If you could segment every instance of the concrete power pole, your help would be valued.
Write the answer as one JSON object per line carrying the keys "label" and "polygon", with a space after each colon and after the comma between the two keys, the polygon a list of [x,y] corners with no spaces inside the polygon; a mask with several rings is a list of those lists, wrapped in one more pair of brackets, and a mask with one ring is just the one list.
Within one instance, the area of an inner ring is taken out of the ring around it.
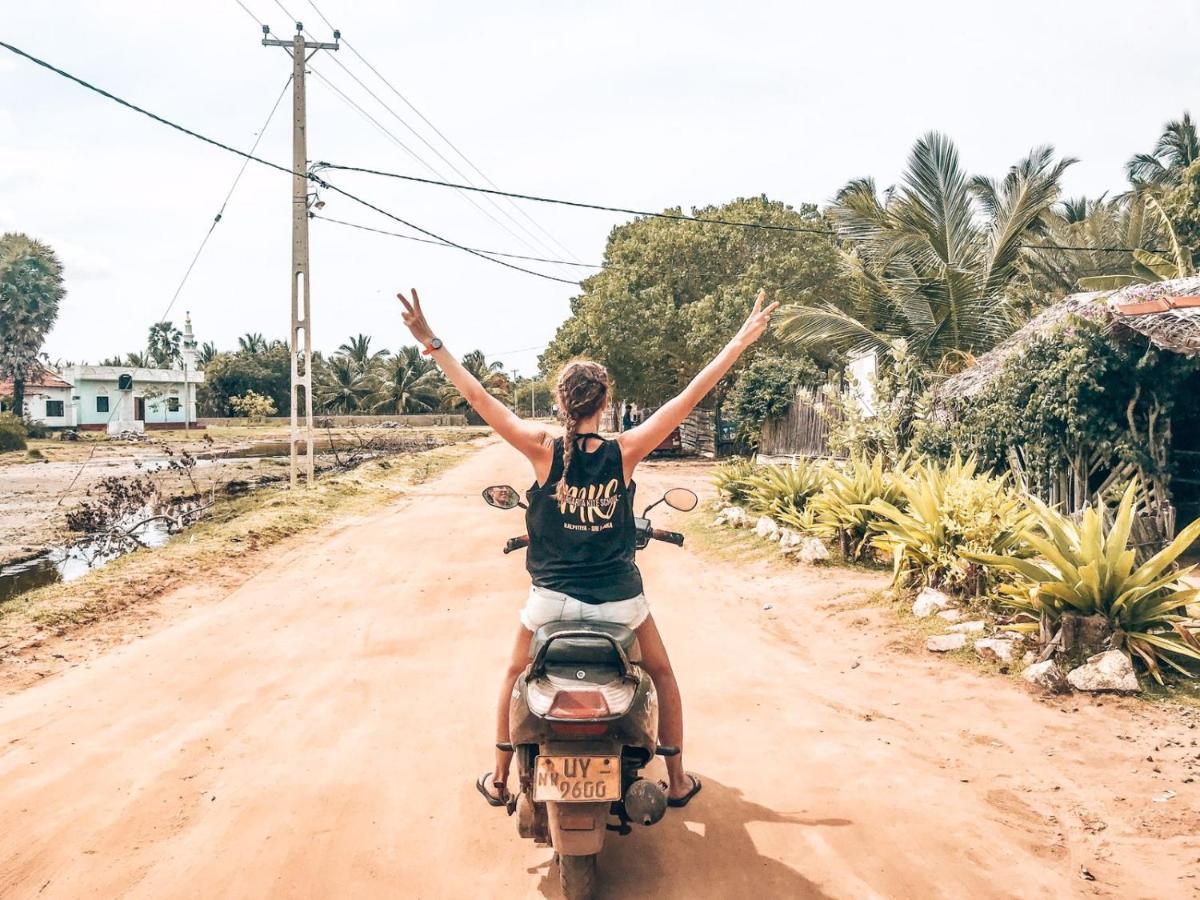
{"label": "concrete power pole", "polygon": [[[312,358],[310,300],[308,216],[308,167],[306,143],[306,113],[305,68],[309,50],[339,50],[340,32],[334,31],[334,43],[306,41],[303,35],[303,24],[297,21],[295,34],[291,40],[271,39],[268,26],[264,26],[262,44],[271,47],[282,47],[290,51],[293,61],[293,145],[291,331],[290,335],[291,369],[290,487],[294,489],[298,481],[299,444],[305,444],[306,486],[311,486],[314,479],[314,438],[311,363]],[[304,409],[304,427],[299,422],[301,404]],[[300,350],[301,332],[303,336],[303,351]]]}

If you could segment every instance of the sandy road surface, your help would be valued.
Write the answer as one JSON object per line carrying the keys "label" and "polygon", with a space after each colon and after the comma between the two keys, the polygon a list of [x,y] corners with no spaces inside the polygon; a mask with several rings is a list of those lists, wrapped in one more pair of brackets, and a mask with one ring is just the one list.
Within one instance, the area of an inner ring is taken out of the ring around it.
{"label": "sandy road surface", "polygon": [[[220,602],[198,608],[162,630],[3,700],[0,709],[0,897],[557,897],[549,851],[518,840],[513,821],[484,806],[470,782],[487,764],[492,699],[524,584],[520,561],[497,552],[504,538],[521,530],[519,517],[486,509],[476,493],[487,482],[527,480],[520,459],[495,445],[420,490],[424,495],[298,548]],[[653,602],[680,676],[688,712],[688,763],[706,782],[693,806],[625,839],[611,838],[601,862],[606,897],[1191,897],[1200,871],[1198,784],[1183,782],[1199,730],[1162,711],[1115,700],[1042,703],[1004,682],[913,651],[886,608],[863,606],[854,596],[880,583],[874,575],[735,566],[656,545],[642,559]],[[667,464],[643,473],[643,491],[688,477],[686,468]],[[1178,794],[1166,803],[1151,800],[1167,788]]]}

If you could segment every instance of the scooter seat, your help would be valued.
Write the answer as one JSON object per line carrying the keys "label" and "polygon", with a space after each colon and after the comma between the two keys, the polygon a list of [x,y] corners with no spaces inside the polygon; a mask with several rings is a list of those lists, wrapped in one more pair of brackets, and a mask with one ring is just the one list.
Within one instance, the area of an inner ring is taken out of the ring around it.
{"label": "scooter seat", "polygon": [[[636,635],[632,630],[624,626],[606,622],[558,621],[541,626],[535,633],[531,645],[530,658],[536,658],[543,646],[549,644],[545,658],[546,664],[554,666],[563,665],[578,666],[616,664],[618,659],[612,645],[614,639],[631,661],[638,657]],[[554,639],[555,635],[565,632],[584,632],[593,632],[596,636],[565,637]]]}

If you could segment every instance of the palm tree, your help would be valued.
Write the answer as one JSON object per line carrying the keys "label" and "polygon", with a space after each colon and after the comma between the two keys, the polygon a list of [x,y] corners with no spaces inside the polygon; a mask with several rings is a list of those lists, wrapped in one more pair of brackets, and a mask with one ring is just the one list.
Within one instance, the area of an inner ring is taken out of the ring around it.
{"label": "palm tree", "polygon": [[151,367],[151,362],[146,354],[139,352],[131,352],[126,355],[125,365],[140,368],[147,368]]}
{"label": "palm tree", "polygon": [[150,326],[147,343],[147,354],[157,367],[168,368],[182,362],[181,344],[182,334],[170,321],[162,321]]}
{"label": "palm tree", "polygon": [[1127,278],[1136,265],[1135,254],[1139,252],[1154,253],[1168,242],[1169,223],[1157,212],[1160,208],[1147,192],[1128,192],[1110,200],[1102,196],[1094,200],[1065,202],[1056,212],[1045,219],[1046,231],[1044,237],[1032,245],[1023,262],[1031,289],[1046,294],[1062,294],[1080,290],[1110,289],[1119,284],[1109,279]]}
{"label": "palm tree", "polygon": [[390,354],[386,349],[371,353],[369,349],[372,338],[366,335],[360,334],[352,337],[338,348],[339,353],[349,358],[361,372],[368,372],[374,367],[376,363],[386,358]]}
{"label": "palm tree", "polygon": [[5,233],[0,238],[0,378],[13,381],[12,412],[18,416],[22,416],[26,380],[40,373],[42,367],[39,356],[45,337],[56,320],[60,303],[65,293],[61,263],[50,246],[20,233]]}
{"label": "palm tree", "polygon": [[376,388],[369,401],[373,411],[398,414],[428,412],[436,409],[441,397],[442,382],[440,374],[432,361],[422,355],[418,346],[402,347],[395,357],[382,362],[375,380]]}
{"label": "palm tree", "polygon": [[254,353],[262,352],[268,348],[267,342],[261,333],[248,333],[238,338],[239,350],[243,352]]}
{"label": "palm tree", "polygon": [[816,306],[792,306],[782,310],[782,337],[805,349],[871,350],[882,354],[902,337],[918,362],[936,368],[946,356],[986,351],[1016,326],[1010,283],[1020,275],[1024,241],[1045,230],[1044,221],[1059,197],[1061,175],[1074,159],[1055,160],[1051,146],[1037,147],[999,181],[982,177],[969,178],[961,168],[953,142],[939,133],[928,133],[916,143],[901,185],[879,195],[871,178],[850,182],[838,195],[828,213],[847,249],[842,254],[855,284],[850,297]]}
{"label": "palm tree", "polygon": [[119,355],[115,355],[101,360],[98,365],[106,367],[119,367],[127,365],[125,358]]}
{"label": "palm tree", "polygon": [[197,354],[197,363],[200,368],[207,366],[217,355],[219,352],[214,342],[204,342],[201,346]]}
{"label": "palm tree", "polygon": [[[488,393],[507,404],[511,402],[511,389],[508,377],[503,372],[503,363],[496,361],[489,363],[482,351],[476,350],[466,354],[461,360],[462,365],[478,380]],[[457,388],[451,384],[447,384],[442,391],[443,406],[449,410],[465,410],[470,406]]]}
{"label": "palm tree", "polygon": [[1185,111],[1181,120],[1172,120],[1165,125],[1152,152],[1136,154],[1126,164],[1127,175],[1136,188],[1167,188],[1179,184],[1183,172],[1200,157],[1200,143],[1195,124],[1190,117],[1190,113]]}
{"label": "palm tree", "polygon": [[328,364],[321,369],[322,377],[314,398],[329,413],[351,413],[362,409],[367,398],[372,393],[373,385],[369,376],[358,369],[353,360],[346,356],[339,355],[333,357]]}

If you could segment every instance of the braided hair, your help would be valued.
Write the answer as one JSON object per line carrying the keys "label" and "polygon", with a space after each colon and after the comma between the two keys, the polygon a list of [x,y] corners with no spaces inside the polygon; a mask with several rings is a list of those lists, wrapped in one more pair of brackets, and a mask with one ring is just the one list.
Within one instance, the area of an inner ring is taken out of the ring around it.
{"label": "braided hair", "polygon": [[576,447],[579,422],[595,414],[604,404],[608,395],[610,381],[607,370],[600,364],[586,360],[575,360],[565,365],[558,378],[557,391],[560,418],[566,429],[563,447],[563,472],[557,487],[556,498],[560,503],[567,500],[567,476]]}

